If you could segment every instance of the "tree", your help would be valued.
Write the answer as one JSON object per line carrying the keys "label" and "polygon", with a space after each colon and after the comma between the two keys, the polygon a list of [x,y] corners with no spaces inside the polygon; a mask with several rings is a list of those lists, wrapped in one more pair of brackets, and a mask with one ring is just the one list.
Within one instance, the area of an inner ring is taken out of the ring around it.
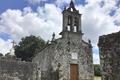
{"label": "tree", "polygon": [[2,55],[4,54],[0,53],[0,57],[4,56]]}
{"label": "tree", "polygon": [[15,46],[15,56],[16,54],[17,58],[20,58],[24,61],[32,61],[33,57],[38,53],[38,50],[41,50],[45,45],[45,41],[39,37],[37,37],[32,35],[30,36],[29,36],[22,38],[18,45]]}
{"label": "tree", "polygon": [[101,76],[101,69],[99,64],[95,64],[94,67],[94,72],[95,76]]}

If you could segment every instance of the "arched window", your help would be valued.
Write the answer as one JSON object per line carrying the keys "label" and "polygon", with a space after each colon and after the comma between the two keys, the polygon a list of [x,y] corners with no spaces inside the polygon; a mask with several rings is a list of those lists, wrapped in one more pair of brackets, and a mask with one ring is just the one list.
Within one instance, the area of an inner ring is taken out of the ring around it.
{"label": "arched window", "polygon": [[67,29],[67,31],[70,31],[70,26],[68,24]]}
{"label": "arched window", "polygon": [[77,26],[74,26],[73,32],[77,32]]}
{"label": "arched window", "polygon": [[73,8],[69,9],[72,11],[70,12],[73,12]]}
{"label": "arched window", "polygon": [[79,20],[76,16],[74,19],[74,26],[78,26],[79,24],[78,20],[79,22]]}
{"label": "arched window", "polygon": [[68,25],[71,25],[72,23],[72,17],[70,16],[68,16]]}

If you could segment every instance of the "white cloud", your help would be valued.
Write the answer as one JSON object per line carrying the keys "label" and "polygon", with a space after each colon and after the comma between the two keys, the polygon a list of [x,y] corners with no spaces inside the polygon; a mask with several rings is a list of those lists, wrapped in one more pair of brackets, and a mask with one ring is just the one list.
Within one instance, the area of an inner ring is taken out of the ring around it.
{"label": "white cloud", "polygon": [[[45,7],[38,7],[37,12],[33,12],[31,8],[29,7],[24,8],[24,10],[23,11],[19,10],[13,10],[9,9],[0,15],[1,20],[0,21],[0,32],[2,32],[11,35],[9,36],[13,36],[10,38],[16,41],[19,42],[21,38],[32,34],[37,36],[41,36],[42,38],[46,40],[51,39],[53,31],[54,32],[56,33],[56,38],[59,38],[58,33],[60,33],[62,26],[62,19],[61,10],[54,5],[52,4],[46,4]],[[7,43],[5,44],[9,43],[3,40],[0,42],[4,44]],[[11,49],[7,47],[7,46],[6,44],[6,48],[5,47],[1,46],[0,49],[3,47],[5,49],[9,49]],[[2,50],[0,52],[3,53],[4,53],[5,50]],[[7,51],[9,50],[6,50]]]}
{"label": "white cloud", "polygon": [[56,0],[55,4],[60,7],[65,5],[64,4],[64,3],[69,4],[71,0]]}
{"label": "white cloud", "polygon": [[[82,25],[83,33],[85,33],[85,36],[91,40],[92,40],[93,48],[93,50],[97,50],[98,51],[97,43],[98,43],[99,36],[106,34],[109,34],[113,32],[116,32],[120,30],[120,26],[115,25],[114,22],[116,20],[120,21],[120,16],[118,15],[120,11],[119,12],[119,8],[118,10],[115,5],[116,3],[116,1],[114,0],[85,0],[89,3],[87,5],[83,6],[79,6],[78,8],[83,15],[82,16]],[[99,57],[98,53],[100,52],[95,53],[93,54],[94,62],[95,64],[99,64]],[[115,16],[110,16],[109,14],[113,9],[118,11],[116,12]],[[100,6],[100,2],[103,1],[105,2],[103,3],[105,3],[103,7]]]}
{"label": "white cloud", "polygon": [[4,41],[4,40],[0,38],[0,53],[1,53],[5,54],[9,52],[12,46],[11,44],[12,40],[8,39],[10,40]]}
{"label": "white cloud", "polygon": [[105,0],[107,1],[105,3],[107,4],[103,7],[100,7],[99,3],[101,2],[98,0],[88,0],[88,4],[83,7],[84,6],[79,6],[78,8],[83,15],[82,16],[82,25],[83,33],[85,33],[85,36],[90,39],[91,39],[93,44],[96,45],[98,41],[99,36],[106,34],[113,33],[111,32],[116,32],[120,30],[120,26],[119,28],[118,26],[114,24],[114,20],[116,20],[112,17],[114,16],[111,16],[108,14],[113,8],[116,9],[115,5],[115,1],[113,0],[112,2],[110,1]]}
{"label": "white cloud", "polygon": [[119,23],[120,25],[120,7],[118,10],[117,8],[115,15],[114,14],[113,19]]}
{"label": "white cloud", "polygon": [[59,8],[55,7],[55,5],[50,4],[46,4],[45,7],[38,7],[37,12],[32,12],[32,11],[29,7],[24,9],[24,11],[23,12],[19,10],[10,10],[10,9],[5,12],[2,15],[1,13],[1,18],[0,25],[1,23],[1,28],[3,28],[1,32],[4,32],[9,34],[13,37],[12,38],[18,41],[22,37],[33,34],[34,35],[40,36],[46,40],[51,39],[51,36],[53,32],[57,33],[61,31],[62,20],[61,11]]}
{"label": "white cloud", "polygon": [[25,0],[29,2],[27,3],[34,4],[32,5],[36,4],[40,4],[41,1],[44,2],[48,0]]}

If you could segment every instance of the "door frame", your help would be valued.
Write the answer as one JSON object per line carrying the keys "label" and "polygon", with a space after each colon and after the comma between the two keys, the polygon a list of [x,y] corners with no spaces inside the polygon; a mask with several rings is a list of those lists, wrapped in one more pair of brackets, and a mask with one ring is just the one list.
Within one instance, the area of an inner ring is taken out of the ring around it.
{"label": "door frame", "polygon": [[71,80],[71,67],[72,65],[76,65],[77,67],[77,80],[79,80],[79,67],[78,66],[80,65],[76,64],[72,63],[74,64],[70,64],[70,80]]}

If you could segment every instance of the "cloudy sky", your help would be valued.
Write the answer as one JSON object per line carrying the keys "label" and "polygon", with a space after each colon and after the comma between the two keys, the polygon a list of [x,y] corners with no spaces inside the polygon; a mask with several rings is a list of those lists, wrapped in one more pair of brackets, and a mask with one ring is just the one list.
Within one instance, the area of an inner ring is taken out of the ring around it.
{"label": "cloudy sky", "polygon": [[[12,46],[11,41],[14,40],[18,43],[22,37],[24,37],[32,34],[38,36],[40,36],[47,41],[47,40],[51,40],[51,36],[54,31],[56,34],[56,38],[60,37],[59,34],[61,32],[62,28],[62,15],[61,13],[64,7],[65,6],[69,4],[71,0],[0,0],[0,53],[6,54],[5,53],[9,52],[9,51],[11,47]],[[92,41],[94,57],[94,63],[99,63],[99,57],[98,53],[99,53],[97,45],[99,37],[100,36],[105,34],[109,34],[113,32],[116,32],[120,30],[120,0],[73,0],[77,9],[79,10],[82,15],[82,30],[84,34],[84,38],[85,40],[89,39]]]}

